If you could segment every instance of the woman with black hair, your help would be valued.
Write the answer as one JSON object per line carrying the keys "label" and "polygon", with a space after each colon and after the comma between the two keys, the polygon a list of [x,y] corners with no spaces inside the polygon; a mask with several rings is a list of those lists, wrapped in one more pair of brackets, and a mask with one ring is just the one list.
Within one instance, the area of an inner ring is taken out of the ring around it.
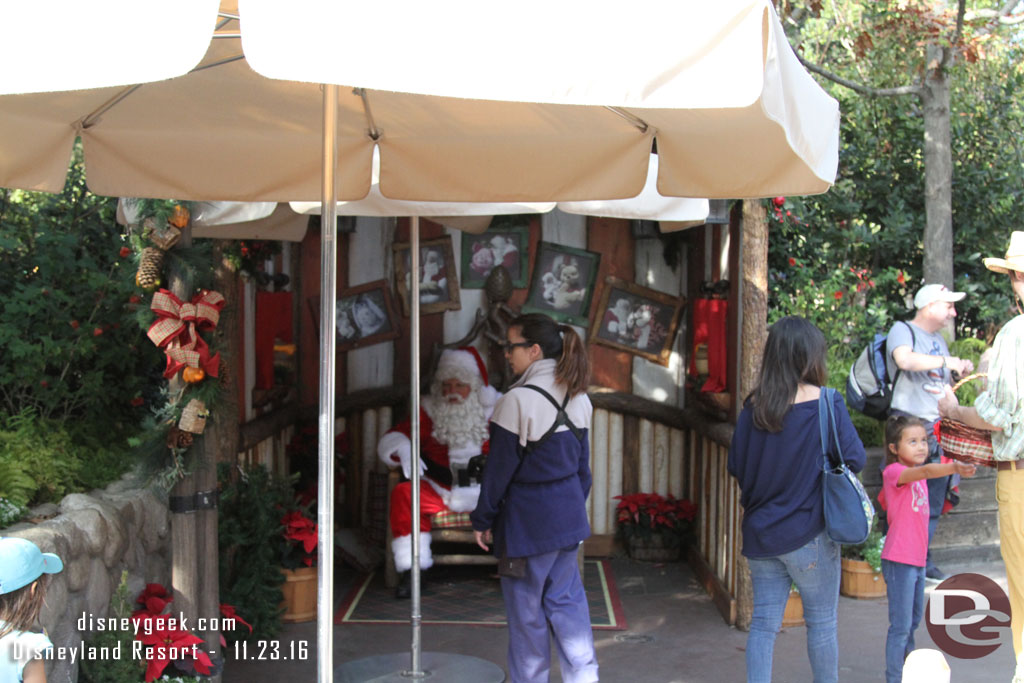
{"label": "woman with black hair", "polygon": [[[803,601],[808,651],[814,683],[832,683],[838,680],[837,612],[840,577],[840,548],[825,532],[822,482],[823,460],[818,405],[826,380],[826,349],[824,336],[816,326],[801,317],[784,317],[771,326],[764,351],[758,385],[750,395],[738,419],[728,455],[728,471],[736,478],[741,490],[743,554],[748,560],[753,587],[753,614],[746,647],[747,683],[770,683],[773,649],[791,587],[795,583]],[[836,393],[831,403],[843,457],[852,471],[859,472],[865,464],[865,451],[841,397]]]}
{"label": "woman with black hair", "polygon": [[490,425],[490,448],[477,507],[470,516],[478,544],[487,551],[492,541],[500,563],[501,582],[509,626],[508,665],[511,683],[548,683],[550,666],[549,630],[554,634],[564,683],[590,683],[599,679],[587,601],[577,563],[577,548],[590,533],[585,502],[591,486],[588,432],[593,409],[586,392],[590,373],[585,349],[575,330],[540,313],[518,316],[510,323],[504,352],[514,374],[520,377],[495,406]]}

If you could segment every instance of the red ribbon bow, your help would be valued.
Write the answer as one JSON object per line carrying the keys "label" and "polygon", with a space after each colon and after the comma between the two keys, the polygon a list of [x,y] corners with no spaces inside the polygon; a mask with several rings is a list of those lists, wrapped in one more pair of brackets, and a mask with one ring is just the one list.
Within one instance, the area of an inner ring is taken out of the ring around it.
{"label": "red ribbon bow", "polygon": [[212,329],[218,324],[220,311],[226,303],[224,297],[216,291],[203,290],[188,302],[183,302],[168,290],[160,289],[154,296],[150,307],[159,317],[149,328],[147,335],[154,344],[164,349],[167,356],[167,366],[163,376],[169,379],[185,366],[201,368],[211,377],[217,377],[220,357],[218,352],[210,356],[208,344],[197,332]]}

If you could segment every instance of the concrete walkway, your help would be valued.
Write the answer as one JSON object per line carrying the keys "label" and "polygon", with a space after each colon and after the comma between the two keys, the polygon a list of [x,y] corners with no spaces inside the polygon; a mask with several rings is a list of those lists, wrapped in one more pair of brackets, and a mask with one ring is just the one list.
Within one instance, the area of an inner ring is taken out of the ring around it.
{"label": "concrete walkway", "polygon": [[[744,649],[747,634],[726,625],[702,588],[696,582],[690,569],[684,564],[654,565],[618,558],[611,561],[628,626],[627,631],[594,631],[602,682],[609,683],[729,683],[745,681]],[[884,645],[888,621],[886,599],[861,600],[839,597],[840,682],[884,681]],[[309,656],[303,661],[228,661],[223,678],[224,683],[306,682],[316,680],[316,623],[287,625],[280,636],[280,652],[299,652],[293,642],[305,641]],[[476,656],[504,667],[508,630],[491,626],[422,626],[422,650]],[[373,655],[410,651],[411,631],[409,625],[343,625],[334,626],[334,665]],[[952,681],[959,683],[1009,682],[1013,671],[1013,653],[1007,630],[1001,646],[991,655],[970,661],[946,657],[953,672]],[[806,629],[798,627],[783,630],[777,637],[773,680],[778,683],[803,683],[812,679],[806,653]],[[990,577],[1006,589],[1003,564],[990,562],[976,566],[944,567],[950,573],[974,572]],[[356,576],[340,566],[335,598],[344,597]],[[917,647],[935,648],[923,624],[916,633]],[[551,683],[562,681],[555,667]]]}

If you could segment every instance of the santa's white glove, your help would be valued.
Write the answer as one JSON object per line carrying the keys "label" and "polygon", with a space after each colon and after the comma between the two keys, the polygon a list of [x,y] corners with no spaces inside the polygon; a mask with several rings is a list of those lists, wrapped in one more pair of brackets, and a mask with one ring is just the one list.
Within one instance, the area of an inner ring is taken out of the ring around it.
{"label": "santa's white glove", "polygon": [[[411,478],[411,443],[408,437],[399,432],[388,432],[383,436],[378,444],[378,456],[389,467],[400,465],[406,479]],[[420,475],[424,474],[426,468],[424,462],[421,458],[418,462]]]}

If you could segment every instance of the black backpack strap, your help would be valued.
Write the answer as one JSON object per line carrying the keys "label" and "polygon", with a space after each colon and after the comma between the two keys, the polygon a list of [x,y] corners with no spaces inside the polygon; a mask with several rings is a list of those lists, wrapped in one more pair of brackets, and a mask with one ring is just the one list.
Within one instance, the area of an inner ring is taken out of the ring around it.
{"label": "black backpack strap", "polygon": [[550,437],[562,425],[566,426],[578,440],[582,441],[583,435],[582,430],[573,424],[565,411],[567,405],[570,397],[568,391],[561,405],[553,396],[545,390],[535,385],[529,384],[523,386],[539,393],[543,396],[556,408],[557,412],[556,419],[552,425],[541,438],[536,441],[526,444],[530,448],[535,448]]}

